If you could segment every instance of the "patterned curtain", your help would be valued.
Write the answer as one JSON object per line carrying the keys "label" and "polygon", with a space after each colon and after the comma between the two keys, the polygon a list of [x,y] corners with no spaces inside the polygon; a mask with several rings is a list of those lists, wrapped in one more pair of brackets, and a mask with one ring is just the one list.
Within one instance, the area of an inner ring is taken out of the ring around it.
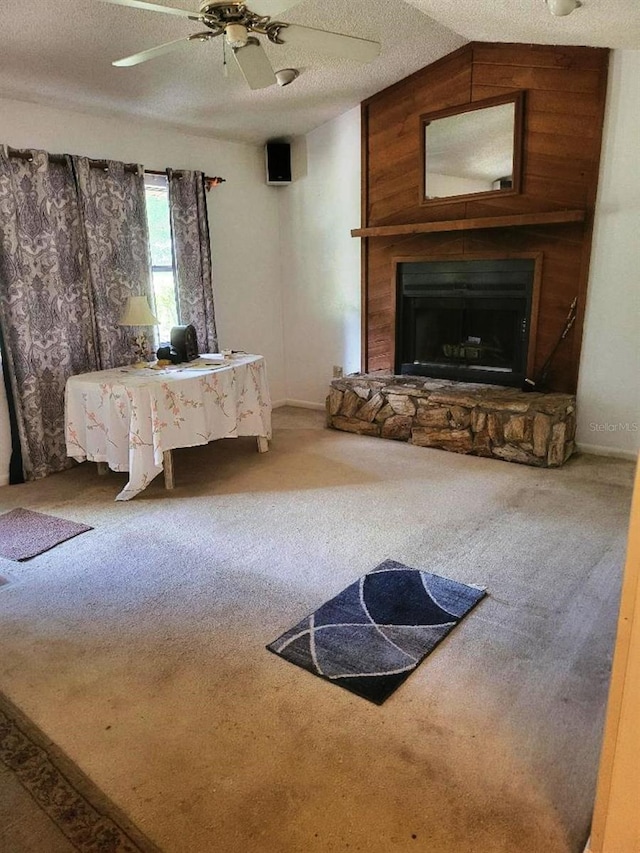
{"label": "patterned curtain", "polygon": [[30,159],[9,158],[0,147],[0,323],[5,346],[4,365],[10,381],[21,448],[24,473],[27,479],[36,479],[70,466],[64,439],[64,391],[66,380],[71,375],[96,369],[85,253],[76,189],[70,158],[54,161],[43,151],[24,152]]}
{"label": "patterned curtain", "polygon": [[[141,166],[134,171],[125,168],[125,164],[107,160],[102,168],[96,168],[88,158],[72,157],[81,204],[91,283],[91,298],[95,328],[98,369],[108,369],[132,362],[132,329],[118,325],[121,314],[129,296],[146,295],[152,308],[154,304],[150,272],[150,257],[143,170]],[[152,329],[144,329],[148,335]]]}
{"label": "patterned curtain", "polygon": [[192,323],[196,330],[200,352],[216,352],[218,347],[214,313],[211,258],[204,178],[204,173],[196,171],[174,171],[168,168],[169,203],[174,255],[174,272],[177,290],[179,319],[182,324]]}

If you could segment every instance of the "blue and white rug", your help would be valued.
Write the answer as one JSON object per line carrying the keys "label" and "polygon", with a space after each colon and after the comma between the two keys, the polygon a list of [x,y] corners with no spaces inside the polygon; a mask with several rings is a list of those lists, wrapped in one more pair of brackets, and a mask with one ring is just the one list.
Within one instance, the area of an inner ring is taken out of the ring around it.
{"label": "blue and white rug", "polygon": [[305,669],[377,704],[382,704],[436,646],[486,594],[485,588],[471,586],[387,559],[267,646],[268,650]]}

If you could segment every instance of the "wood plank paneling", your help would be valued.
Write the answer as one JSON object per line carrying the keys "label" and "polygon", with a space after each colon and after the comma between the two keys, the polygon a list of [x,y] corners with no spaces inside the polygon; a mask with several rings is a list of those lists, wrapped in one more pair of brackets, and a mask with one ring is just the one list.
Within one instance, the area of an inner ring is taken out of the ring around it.
{"label": "wood plank paneling", "polygon": [[474,85],[489,85],[505,87],[515,90],[537,89],[562,93],[576,93],[593,94],[598,92],[600,83],[600,74],[597,70],[536,68],[504,65],[475,64],[473,74]]}
{"label": "wood plank paneling", "polygon": [[[585,222],[366,238],[363,242],[363,334],[364,370],[395,369],[396,296],[392,268],[394,257],[462,256],[479,252],[541,252],[542,267],[535,361],[538,370],[562,331],[569,304],[578,295],[578,320],[558,354],[551,376],[555,390],[574,391],[576,386],[602,132],[608,50],[566,46],[497,44],[470,44],[367,100],[363,105],[363,228],[579,209],[585,210]],[[524,89],[525,105],[522,193],[422,205],[420,115],[426,113]]]}
{"label": "wood plank paneling", "polygon": [[402,217],[410,211],[420,218],[418,189],[422,164],[421,159],[420,115],[455,104],[467,104],[471,97],[471,49],[464,48],[384,91],[385,96],[380,102],[377,96],[364,103],[368,118],[368,147],[369,177],[367,207],[368,211],[367,222],[381,225],[390,223],[395,215]]}
{"label": "wood plank paneling", "polygon": [[[537,108],[530,100],[527,121],[528,132],[549,135],[550,128],[554,128],[552,136],[556,134],[572,141],[575,140],[576,124],[576,115],[542,110]],[[598,137],[598,127],[587,121],[580,122],[581,133],[582,139],[593,139]]]}
{"label": "wood plank paneling", "polygon": [[[569,101],[562,93],[535,89],[527,89],[527,112],[529,116],[532,111],[546,112],[559,116],[578,117],[596,119],[599,113],[599,106],[590,94],[574,93]],[[512,87],[487,85],[474,83],[473,90],[473,100],[481,100],[514,91]]]}
{"label": "wood plank paneling", "polygon": [[473,48],[473,63],[520,66],[531,68],[537,67],[590,69],[600,71],[602,67],[604,50],[593,50],[587,53],[580,47],[565,46],[557,47],[550,45],[541,45],[474,43]]}
{"label": "wood plank paneling", "polygon": [[557,158],[565,162],[569,159],[577,163],[586,174],[592,167],[594,154],[598,147],[596,138],[581,135],[581,143],[578,150],[575,146],[576,140],[575,133],[573,137],[556,133],[554,124],[550,121],[547,133],[540,133],[529,130],[525,142],[525,151],[527,155],[539,155]]}
{"label": "wood plank paneling", "polygon": [[[602,104],[598,99],[589,94],[573,93],[569,99],[561,92],[546,91],[532,88],[526,95],[530,110],[549,113],[562,116],[575,116],[597,120],[600,115]],[[574,128],[574,133],[579,130],[579,126]],[[595,121],[596,130],[599,122]],[[553,123],[556,119],[550,119]]]}
{"label": "wood plank paneling", "polygon": [[566,157],[562,157],[534,152],[526,150],[526,171],[525,180],[530,175],[547,178],[559,181],[566,180],[583,186],[588,198],[590,190],[590,181],[597,178],[598,166],[594,163],[588,164],[586,168],[584,162]]}

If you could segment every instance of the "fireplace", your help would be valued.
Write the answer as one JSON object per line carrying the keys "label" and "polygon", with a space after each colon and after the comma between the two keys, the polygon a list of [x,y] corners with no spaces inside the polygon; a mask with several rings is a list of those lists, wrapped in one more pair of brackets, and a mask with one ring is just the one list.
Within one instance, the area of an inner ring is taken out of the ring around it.
{"label": "fireplace", "polygon": [[521,258],[441,261],[406,261],[397,264],[397,300],[396,373],[511,386],[522,386],[526,373],[533,291],[535,259]]}

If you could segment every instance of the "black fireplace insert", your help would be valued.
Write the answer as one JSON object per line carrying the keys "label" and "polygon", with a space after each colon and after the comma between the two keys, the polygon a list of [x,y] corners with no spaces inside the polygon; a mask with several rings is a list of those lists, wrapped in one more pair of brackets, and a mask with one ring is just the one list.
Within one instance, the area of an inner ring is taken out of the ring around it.
{"label": "black fireplace insert", "polygon": [[398,275],[396,372],[476,382],[520,386],[525,380],[535,260],[527,258],[512,259],[402,262],[398,264]]}

